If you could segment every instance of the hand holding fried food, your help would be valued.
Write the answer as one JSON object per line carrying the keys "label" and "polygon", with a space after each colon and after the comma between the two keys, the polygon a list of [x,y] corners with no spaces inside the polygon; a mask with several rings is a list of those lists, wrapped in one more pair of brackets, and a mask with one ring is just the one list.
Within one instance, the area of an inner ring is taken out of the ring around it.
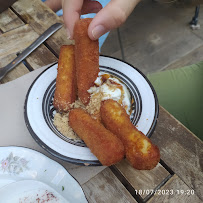
{"label": "hand holding fried food", "polygon": [[76,70],[75,69],[74,46],[72,45],[62,45],[60,51],[58,65],[56,83],[56,88],[54,96],[54,103],[53,101],[54,106],[58,111],[62,112],[66,112],[70,109],[70,105],[76,100],[76,78],[75,74]]}
{"label": "hand holding fried food", "polygon": [[72,128],[77,134],[86,144],[92,152],[98,159],[102,164],[102,165],[109,166],[118,162],[123,159],[124,155],[124,147],[122,143],[117,136],[112,133],[108,130],[99,122],[95,120],[87,113],[84,110],[80,109],[74,109],[70,111],[69,116],[69,123]]}
{"label": "hand holding fried food", "polygon": [[125,149],[126,157],[133,167],[140,170],[148,170],[154,168],[160,160],[160,153],[158,147],[153,144],[150,139],[146,137],[143,133],[137,130],[135,126],[131,123],[130,119],[125,110],[119,103],[113,100],[107,100],[102,102],[101,108],[100,113],[101,111],[101,119],[105,127],[113,133],[119,137],[123,144]]}
{"label": "hand holding fried food", "polygon": [[81,19],[76,22],[74,29],[75,50],[76,74],[77,78],[78,96],[82,102],[82,103],[86,105],[89,103],[90,99],[90,94],[86,91],[90,89],[90,87],[94,85],[94,81],[95,81],[98,75],[99,71],[99,47],[98,40],[93,41],[89,38],[88,33],[88,27],[92,19],[88,18],[84,19]]}

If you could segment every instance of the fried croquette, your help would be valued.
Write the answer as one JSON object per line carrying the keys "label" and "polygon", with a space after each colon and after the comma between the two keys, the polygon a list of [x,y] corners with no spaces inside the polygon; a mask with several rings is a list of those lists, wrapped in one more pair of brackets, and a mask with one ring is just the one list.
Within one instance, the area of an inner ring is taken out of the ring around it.
{"label": "fried croquette", "polygon": [[108,130],[99,122],[95,120],[87,113],[84,110],[80,109],[74,109],[70,111],[69,116],[69,124],[78,136],[84,141],[91,151],[98,159],[101,163],[102,165],[109,166],[118,162],[123,159],[124,155],[124,147],[122,143],[119,138]]}
{"label": "fried croquette", "polygon": [[138,131],[136,127],[131,123],[130,119],[125,110],[119,103],[113,100],[107,100],[102,102],[100,111],[101,115],[101,119],[105,127],[113,133],[119,137],[123,144],[125,149],[126,158],[135,169],[144,170],[148,170],[154,168],[160,160],[160,152],[157,146],[154,145],[149,138],[146,137],[142,132]]}
{"label": "fried croquette", "polygon": [[62,45],[60,51],[58,65],[57,72],[56,85],[56,89],[55,91],[53,104],[56,109],[61,112],[66,112],[70,109],[70,105],[76,100],[77,87],[76,86],[76,76],[74,50],[74,45]]}
{"label": "fried croquette", "polygon": [[89,103],[90,99],[90,94],[86,91],[89,90],[94,84],[94,82],[98,76],[99,70],[99,47],[98,40],[93,41],[89,38],[88,33],[88,27],[92,19],[91,18],[87,18],[85,19],[81,19],[76,22],[74,29],[75,51],[76,73],[77,80],[78,94],[79,99],[81,100],[83,104],[87,105]]}

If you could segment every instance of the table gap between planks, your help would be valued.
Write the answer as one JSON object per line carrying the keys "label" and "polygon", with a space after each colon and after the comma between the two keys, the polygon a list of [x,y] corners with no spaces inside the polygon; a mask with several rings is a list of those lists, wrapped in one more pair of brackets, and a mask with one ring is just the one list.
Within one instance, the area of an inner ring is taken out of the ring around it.
{"label": "table gap between planks", "polygon": [[[147,171],[142,171],[136,170],[130,166],[128,162],[124,160],[115,165],[105,169],[100,173],[82,185],[84,191],[89,202],[151,202],[203,202],[203,175],[202,171],[203,167],[203,145],[201,141],[173,117],[164,109],[160,106],[159,117],[155,131],[150,139],[159,147],[161,154],[161,161],[153,170]],[[39,0],[28,1],[24,0],[19,0],[8,9],[0,14],[0,68],[6,65],[12,60],[23,50],[28,46],[41,34],[49,27],[56,22],[62,22],[62,20]],[[40,46],[2,80],[1,83],[5,83],[13,80],[33,70],[57,61],[61,45],[66,44],[72,44],[73,42],[67,39],[64,27],[53,35]],[[181,191],[188,191],[188,194],[182,194]],[[166,194],[168,190],[174,194]],[[3,45],[6,39],[6,46]],[[192,194],[193,189],[196,193]]]}

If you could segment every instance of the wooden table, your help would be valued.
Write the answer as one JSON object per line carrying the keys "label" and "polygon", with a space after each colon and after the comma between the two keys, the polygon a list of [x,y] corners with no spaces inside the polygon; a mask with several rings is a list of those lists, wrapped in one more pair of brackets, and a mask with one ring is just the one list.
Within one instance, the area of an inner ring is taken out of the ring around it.
{"label": "wooden table", "polygon": [[[193,134],[164,109],[160,105],[160,112],[156,129],[151,138],[154,143],[160,148],[161,156],[161,161],[153,170],[147,171],[139,171],[134,169],[124,160],[113,166],[105,169],[97,175],[82,185],[83,188],[89,202],[107,202],[111,203],[124,202],[192,202],[203,202],[203,143]],[[4,66],[14,59],[18,53],[24,49],[29,45],[42,33],[50,26],[57,22],[63,21],[57,16],[39,0],[28,1],[26,0],[19,0],[0,15],[0,67]],[[64,44],[69,44],[72,42],[67,39],[65,29],[63,28],[58,31],[38,48],[19,65],[4,78],[0,83],[5,83],[13,80],[33,70],[57,61],[59,52],[60,46]]]}

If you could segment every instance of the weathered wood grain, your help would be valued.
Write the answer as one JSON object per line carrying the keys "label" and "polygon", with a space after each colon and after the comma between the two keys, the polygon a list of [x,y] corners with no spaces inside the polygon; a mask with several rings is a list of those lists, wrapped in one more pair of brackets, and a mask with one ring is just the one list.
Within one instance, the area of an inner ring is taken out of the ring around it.
{"label": "weathered wood grain", "polygon": [[109,34],[106,40],[101,48],[101,54],[107,55],[121,59],[122,59],[121,49],[119,39],[117,30],[115,29],[116,30],[112,30]]}
{"label": "weathered wood grain", "polygon": [[[23,63],[20,63],[17,67],[8,73],[0,82],[0,84],[1,84],[11,81],[28,73],[29,73],[29,70],[25,67]],[[0,68],[3,67],[12,61],[16,56],[16,54],[14,53],[12,54],[11,54],[5,57],[0,59]]]}
{"label": "weathered wood grain", "polygon": [[47,39],[47,41],[46,42],[49,47],[57,56],[59,55],[60,47],[63,45],[75,44],[73,40],[69,40],[67,37],[67,36],[66,32],[65,27],[62,27],[61,29],[54,34],[51,38]]}
{"label": "weathered wood grain", "polygon": [[[157,127],[152,137],[152,141],[159,146],[161,153],[161,157],[168,166],[176,173],[161,189],[181,189],[185,190],[193,188],[196,192],[195,195],[185,197],[176,195],[169,197],[165,195],[159,196],[155,195],[149,202],[199,202],[203,195],[202,189],[203,177],[202,173],[203,167],[203,147],[202,142],[193,135],[164,110],[160,106],[160,114]],[[175,59],[177,64],[180,56],[186,57],[187,51],[181,49],[175,57],[176,51],[170,59],[166,55],[173,52],[177,41],[180,49],[182,43],[189,43],[184,45],[183,48],[187,47],[188,52],[191,52],[191,47],[193,48],[202,43],[201,38],[189,37],[189,31],[187,31],[185,40],[180,38],[181,30],[175,25],[176,32],[172,33],[171,38],[167,38],[167,30],[161,32],[161,39],[159,33],[161,26],[158,24],[169,22],[170,26],[167,27],[173,28],[173,20],[166,17],[163,19],[154,16],[150,18],[150,13],[147,18],[158,22],[156,26],[152,24],[148,26],[143,24],[144,28],[141,35],[137,35],[137,28],[132,33],[130,29],[125,29],[125,33],[131,33],[130,39],[126,34],[124,41],[127,47],[126,52],[127,60],[131,59],[141,64],[145,67],[146,61],[150,56],[155,58],[146,62],[153,65],[159,64],[158,69],[164,62],[166,66]],[[7,30],[15,29],[6,33],[0,35],[0,67],[6,65],[15,57],[17,52],[25,48],[50,26],[56,22],[63,22],[58,17],[39,0],[28,1],[26,0],[19,0],[12,7],[29,26],[18,24],[21,20],[12,26],[12,22],[16,15],[12,12],[12,17],[9,17],[11,25],[6,25],[9,20],[5,20],[4,24]],[[107,168],[83,184],[82,186],[88,198],[89,202],[137,202],[123,185],[116,177],[109,168]],[[115,166],[135,189],[153,189],[169,174],[160,164],[154,169],[150,171],[137,171],[128,165],[127,161],[123,161]],[[58,59],[51,53],[51,51],[58,55],[61,44],[69,44],[73,42],[68,40],[66,35],[65,28],[62,28],[46,41],[47,47],[42,45],[29,56],[25,59],[33,69],[35,69],[52,62]],[[22,63],[8,74],[2,82],[5,83],[29,72]],[[114,51],[113,55],[119,53],[118,44],[113,42],[109,46]],[[195,54],[191,56],[193,61],[201,55],[193,49]],[[158,52],[160,56],[164,51],[167,52],[159,62]],[[148,36],[145,31],[153,30]],[[185,63],[190,62],[185,57]],[[140,17],[144,13],[140,10]],[[186,41],[190,39],[196,39],[193,41]],[[177,32],[179,37],[176,40]],[[169,43],[165,48],[165,43]],[[150,63],[155,61],[156,64]],[[200,47],[199,51],[203,50]]]}
{"label": "weathered wood grain", "polygon": [[[160,164],[157,165],[154,169],[150,170],[137,170],[132,167],[126,160],[124,160],[115,165],[116,167],[125,178],[131,185],[134,189],[139,190],[151,190],[155,189],[158,185],[160,185],[165,178],[171,174]],[[146,193],[139,195],[144,199],[147,195]]]}
{"label": "weathered wood grain", "polygon": [[203,1],[201,0],[186,0],[188,1],[184,0],[175,1],[167,0],[156,0],[157,3],[164,4],[173,4],[177,6],[179,5],[182,6],[184,5],[186,7],[191,7],[193,8],[198,5],[203,3]]}
{"label": "weathered wood grain", "polygon": [[[22,19],[30,25],[33,29],[36,32],[40,35],[41,34],[49,27],[55,23],[59,22],[63,23],[62,19],[57,16],[52,10],[47,7],[44,3],[39,0],[28,1],[26,0],[20,0],[13,4],[12,8],[20,15]],[[61,45],[74,43],[72,41],[67,38],[67,35],[64,27],[58,31],[50,38],[46,41],[49,46],[51,50],[55,52],[55,54],[59,54],[59,52]]]}
{"label": "weathered wood grain", "polygon": [[109,168],[104,169],[104,170],[84,184],[82,186],[87,198],[90,203],[99,203],[103,202],[108,203],[135,203],[136,201],[125,188],[111,171]]}
{"label": "weathered wood grain", "polygon": [[41,67],[58,61],[58,58],[43,44],[41,45],[26,58],[26,62],[33,68],[31,69],[37,69]]}
{"label": "weathered wood grain", "polygon": [[19,0],[13,4],[12,7],[24,21],[30,25],[38,34],[40,34],[49,27],[53,24],[57,22],[62,22],[62,20],[50,9],[41,1],[39,0],[34,0],[30,1],[24,0]]}
{"label": "weathered wood grain", "polygon": [[[170,4],[161,5],[153,1],[142,0],[136,7],[125,23],[120,27],[121,37],[123,45],[125,57],[125,60],[141,70],[142,72],[146,74],[154,72],[159,71],[166,67],[170,64],[184,56],[197,48],[203,44],[203,40],[195,33],[192,32],[189,26],[189,22],[192,18],[194,14],[194,8],[176,7],[174,5]],[[200,33],[202,37],[203,36],[201,33],[203,29],[201,29],[194,32]],[[200,8],[200,17],[202,12]]]}
{"label": "weathered wood grain", "polygon": [[196,203],[200,203],[202,202],[199,198],[194,192],[194,195],[192,189],[187,186],[177,175],[174,175],[164,186],[160,188],[157,192],[148,202],[149,203],[158,203],[156,202],[165,203],[189,203],[193,202]]}
{"label": "weathered wood grain", "polygon": [[[21,51],[28,47],[39,35],[27,24],[12,30],[1,35],[0,40],[0,59],[4,58],[8,55],[12,54],[16,54]],[[26,58],[27,63],[33,68],[31,69],[36,69],[49,64],[57,61],[58,60],[56,56],[43,44],[42,44]],[[4,42],[7,41],[7,43]],[[16,74],[12,75],[15,76],[15,75]]]}
{"label": "weathered wood grain", "polygon": [[3,32],[7,32],[8,31],[19,27],[23,25],[24,25],[23,21],[20,19],[18,17],[10,8],[6,10],[0,14],[0,28]]}
{"label": "weathered wood grain", "polygon": [[199,139],[164,109],[164,108],[160,107],[159,117],[156,129],[154,133],[151,138],[154,143],[160,148],[161,156],[162,160],[169,166],[170,166],[173,171],[191,188],[195,190],[198,197],[203,201],[203,142]]}
{"label": "weathered wood grain", "polygon": [[176,61],[168,65],[164,70],[166,70],[178,68],[194,64],[198,63],[199,61],[203,61],[203,46],[201,46],[196,49],[192,51],[184,56],[180,58]]}
{"label": "weathered wood grain", "polygon": [[28,47],[38,36],[29,25],[23,25],[23,26],[2,34],[0,38],[0,59],[5,57],[8,55],[19,52],[24,49]]}

